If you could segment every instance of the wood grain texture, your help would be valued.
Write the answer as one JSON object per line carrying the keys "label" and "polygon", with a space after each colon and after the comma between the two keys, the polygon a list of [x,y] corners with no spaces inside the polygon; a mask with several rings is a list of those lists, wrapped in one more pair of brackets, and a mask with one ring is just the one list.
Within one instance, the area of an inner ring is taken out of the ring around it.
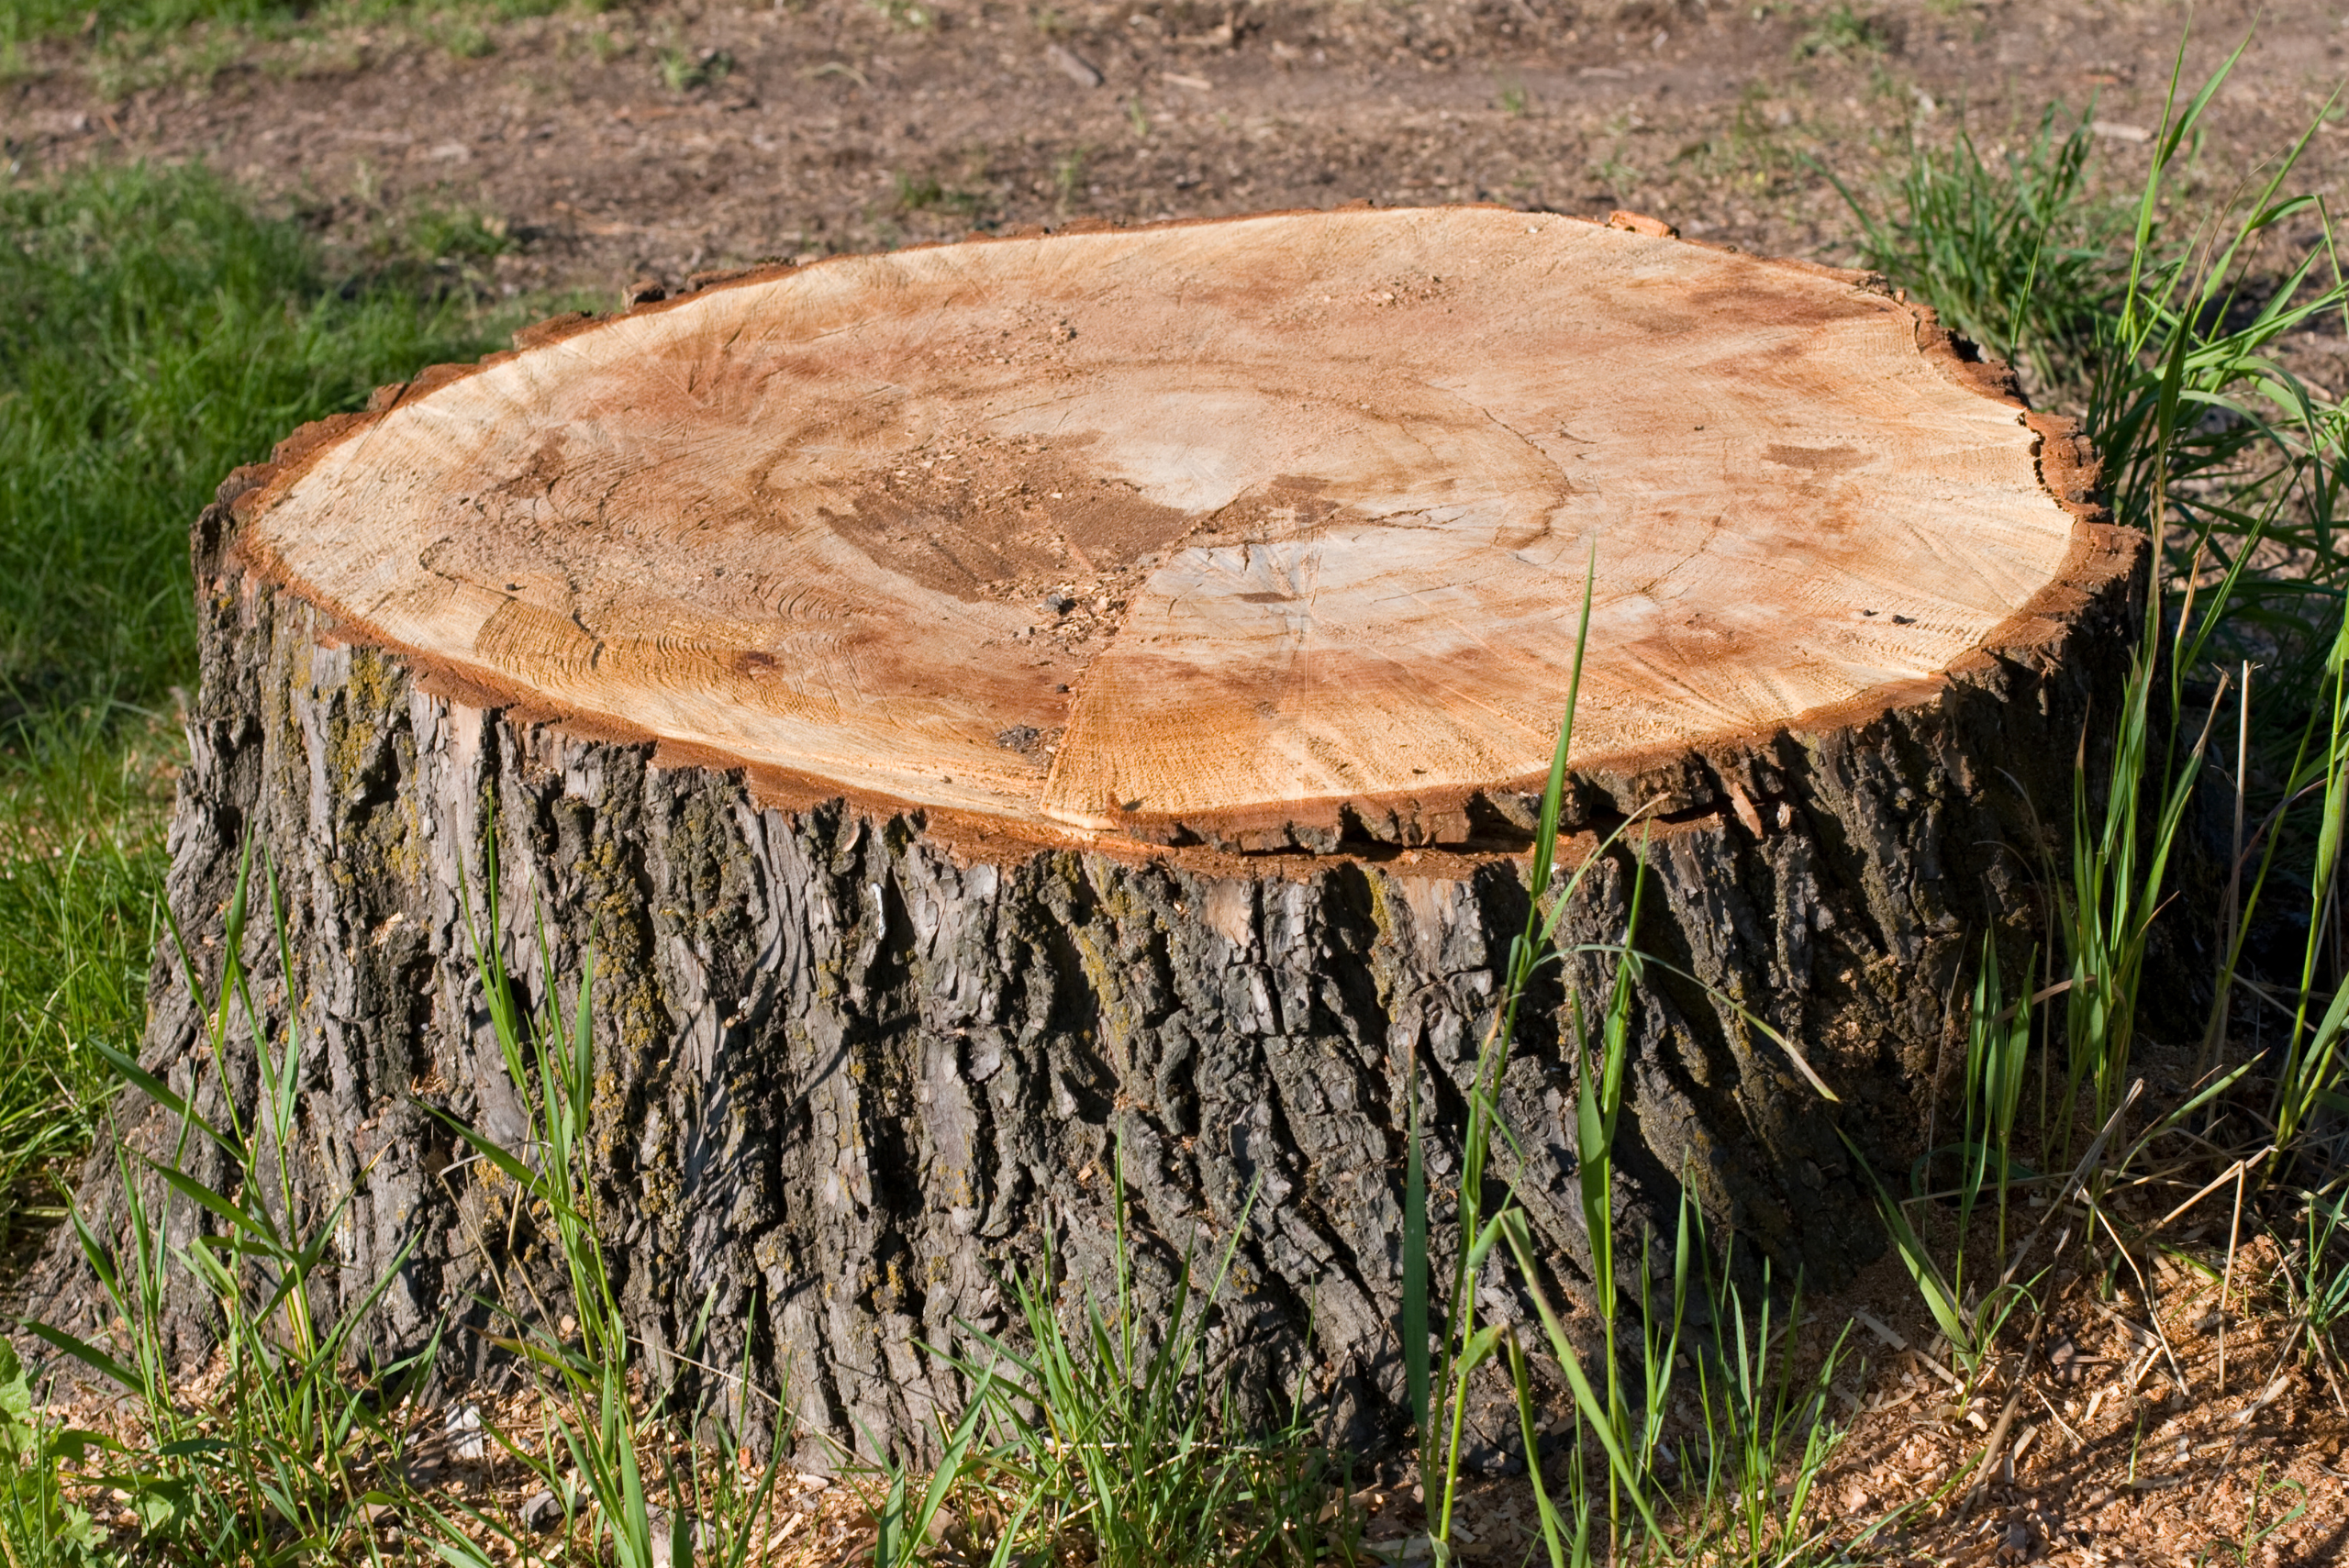
{"label": "wood grain texture", "polygon": [[2040,481],[2040,431],[1908,306],[1845,275],[1560,217],[1458,208],[1319,213],[957,245],[838,261],[757,278],[562,334],[334,431],[247,505],[242,549],[358,634],[529,707],[870,798],[1173,842],[1319,845],[1341,827],[1409,843],[1465,839],[1476,800],[1528,789],[1546,765],[1573,658],[1582,575],[1598,563],[1577,758],[1597,773],[1881,700],[2013,635],[2017,617],[2081,564],[2081,519]]}
{"label": "wood grain texture", "polygon": [[[1267,1412],[1298,1389],[1341,1440],[1385,1451],[1403,1437],[1399,1232],[1408,1083],[1427,1106],[1440,1246],[1475,1057],[1527,909],[1531,775],[1547,756],[1587,550],[1600,549],[1599,606],[1565,863],[1630,809],[1657,801],[1637,945],[1661,960],[1636,1006],[1614,1194],[1623,1235],[1697,1202],[1814,1288],[1844,1280],[1883,1244],[1845,1137],[1881,1172],[1906,1169],[1964,1032],[1954,1005],[1984,935],[2028,950],[2088,716],[2110,710],[2139,612],[2143,541],[2097,520],[2085,450],[1908,307],[1845,277],[1563,220],[1480,211],[1292,217],[898,253],[739,283],[608,323],[557,322],[486,367],[434,373],[232,477],[194,535],[203,673],[172,831],[171,906],[200,984],[217,984],[225,911],[248,842],[286,889],[291,973],[259,930],[247,949],[267,1028],[304,1030],[300,1135],[282,1155],[316,1202],[351,1205],[315,1306],[333,1318],[406,1254],[362,1344],[389,1357],[440,1340],[447,1379],[490,1365],[482,1296],[560,1313],[564,1274],[543,1236],[441,1118],[520,1139],[465,923],[495,856],[508,962],[529,998],[562,995],[596,955],[595,1179],[615,1279],[657,1374],[709,1319],[693,1359],[787,1401],[802,1432],[921,1452],[964,1392],[942,1349],[1008,1324],[1005,1278],[1052,1256],[1069,1302],[1112,1288],[1113,1172],[1122,1171],[1144,1313],[1163,1309],[1182,1256],[1239,1239],[1212,1354],[1224,1383]],[[1570,994],[1598,996],[1605,964],[1586,955],[1544,970],[1500,1095],[1513,1182],[1556,1290],[1583,1295],[1589,1251],[1576,1201]],[[257,1081],[241,1041],[216,1060],[177,949],[154,967],[142,1061],[208,1117],[251,1105]],[[1561,942],[1620,940],[1635,869],[1628,845],[1595,866]],[[31,1293],[51,1322],[97,1334],[105,1308],[68,1238]],[[111,1151],[95,1156],[80,1195],[97,1233],[126,1226]],[[210,1303],[183,1286],[169,1328],[190,1359],[210,1347]],[[1822,1103],[1742,1008],[1797,1040],[1843,1103]],[[1513,1417],[1477,1405],[1475,1462],[1512,1464]],[[167,1158],[179,1124],[155,1106],[125,1106],[132,1145]],[[1529,1309],[1499,1270],[1479,1296],[1488,1317]],[[1111,607],[1045,618],[1033,603],[1059,590]],[[170,1228],[184,1244],[214,1222],[178,1203]]]}

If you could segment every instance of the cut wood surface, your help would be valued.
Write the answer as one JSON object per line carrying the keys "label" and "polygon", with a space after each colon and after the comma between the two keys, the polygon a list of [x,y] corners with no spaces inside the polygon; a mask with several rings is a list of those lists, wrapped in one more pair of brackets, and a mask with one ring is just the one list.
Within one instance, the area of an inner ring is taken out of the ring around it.
{"label": "cut wood surface", "polygon": [[[1068,1303],[1115,1290],[1122,1216],[1145,1315],[1165,1307],[1181,1259],[1238,1247],[1211,1344],[1219,1383],[1269,1416],[1300,1388],[1330,1433],[1368,1451],[1397,1443],[1408,1407],[1398,1340],[1403,1148],[1416,1084],[1441,1212],[1511,941],[1552,887],[1528,886],[1533,804],[1568,688],[1586,570],[1598,563],[1564,865],[1587,867],[1499,1088],[1508,1171],[1557,1289],[1582,1292],[1574,995],[1596,1006],[1638,881],[1644,954],[1614,1168],[1622,1233],[1673,1219],[1681,1195],[1816,1288],[1844,1279],[1884,1244],[1854,1149],[1888,1176],[1908,1167],[1965,1039],[1960,997],[1986,937],[2029,954],[2091,713],[2110,713],[2135,626],[2141,540],[2098,520],[2084,446],[1870,280],[1551,216],[1456,209],[1323,213],[977,242],[750,276],[607,320],[551,322],[487,364],[430,373],[231,477],[194,537],[203,672],[172,832],[174,945],[154,965],[144,1064],[216,1123],[258,1091],[239,1039],[216,1058],[204,1024],[249,843],[285,893],[287,944],[247,933],[263,1027],[304,1040],[296,1184],[340,1223],[316,1307],[329,1318],[396,1269],[361,1339],[384,1356],[439,1347],[450,1375],[488,1359],[489,1299],[559,1315],[566,1278],[545,1237],[449,1119],[519,1147],[531,1088],[507,1079],[473,946],[495,943],[531,1004],[570,999],[593,954],[596,1204],[618,1294],[656,1378],[676,1371],[762,1426],[785,1398],[805,1444],[930,1443],[967,1391],[951,1360],[1014,1322],[1006,1278],[1051,1266]],[[61,1327],[101,1334],[108,1314],[68,1237],[36,1295]],[[133,1147],[228,1183],[217,1153],[154,1106],[128,1125]],[[81,1195],[95,1231],[126,1234],[112,1152],[96,1156]],[[168,1318],[180,1350],[207,1351],[209,1297],[183,1281]],[[1475,1462],[1505,1464],[1518,1429],[1505,1404],[1471,1419]],[[182,1243],[215,1222],[157,1187]],[[1645,807],[1655,820],[1600,856],[1598,831]],[[1496,1275],[1479,1310],[1528,1310]]]}
{"label": "cut wood surface", "polygon": [[2032,611],[2079,573],[2092,548],[2076,515],[2041,481],[2041,432],[1998,386],[1863,279],[1548,215],[1441,209],[1316,213],[950,246],[837,261],[740,282],[548,339],[333,431],[246,505],[242,550],[350,628],[513,703],[605,733],[641,733],[775,776],[778,785],[1173,841],[1324,847],[1341,826],[1404,842],[1465,839],[1475,801],[1536,789],[1556,734],[1588,563],[1598,563],[1576,759],[1598,773],[1885,699],[2036,628]]}

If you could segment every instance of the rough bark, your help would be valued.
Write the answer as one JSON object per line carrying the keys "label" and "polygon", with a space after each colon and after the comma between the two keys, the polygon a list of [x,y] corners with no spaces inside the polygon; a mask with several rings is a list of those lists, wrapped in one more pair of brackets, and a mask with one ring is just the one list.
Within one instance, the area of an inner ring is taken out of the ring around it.
{"label": "rough bark", "polygon": [[[1523,856],[1507,848],[1251,858],[961,843],[907,814],[762,806],[738,773],[656,764],[648,746],[583,740],[418,690],[395,655],[322,637],[316,610],[223,557],[215,509],[203,554],[205,675],[173,833],[170,902],[209,984],[241,844],[251,836],[287,896],[297,974],[278,976],[262,930],[248,945],[273,1020],[295,995],[308,1046],[297,1166],[314,1192],[354,1194],[339,1288],[353,1297],[406,1242],[417,1243],[368,1337],[385,1354],[410,1352],[516,1264],[559,1300],[555,1270],[526,1224],[507,1258],[505,1200],[428,1106],[514,1140],[523,1124],[489,1031],[459,890],[480,885],[495,840],[506,951],[527,995],[568,990],[594,946],[606,1229],[640,1333],[674,1347],[716,1291],[707,1361],[731,1367],[749,1330],[752,1375],[831,1435],[910,1433],[958,1397],[956,1380],[925,1350],[1006,1322],[1006,1272],[1038,1266],[1047,1237],[1068,1276],[1099,1288],[1109,1275],[1110,1173],[1121,1158],[1148,1296],[1159,1299],[1182,1252],[1219,1243],[1255,1192],[1218,1345],[1259,1389],[1307,1385],[1343,1433],[1372,1445],[1396,1435],[1403,1071],[1418,1060],[1431,1093],[1437,1189],[1454,1164],[1464,1083],[1527,902]],[[1667,1214],[1685,1171],[1709,1214],[1828,1285],[1878,1252],[1879,1234],[1835,1127],[1888,1169],[1912,1151],[1973,943],[2035,922],[2042,812],[2063,799],[2082,720],[2127,631],[2129,575],[2113,572],[2041,660],[1990,662],[1925,703],[1689,765],[1728,805],[1687,812],[1653,835],[1641,944],[1772,1020],[1844,1097],[1833,1115],[1775,1049],[1700,989],[1661,975],[1642,995],[1618,1169],[1626,1221]],[[1555,989],[1539,998],[1503,1098],[1531,1162],[1518,1178],[1542,1245],[1571,1294],[1586,1245],[1573,1197],[1572,1084]],[[158,963],[145,1062],[217,1113],[221,1096],[181,972]],[[1628,883],[1619,853],[1566,922],[1574,940],[1619,936]],[[205,1344],[205,1305],[191,1295],[177,1326],[191,1351]],[[85,1284],[61,1257],[49,1293],[62,1313]],[[105,1214],[113,1167],[101,1157],[83,1193]],[[161,1151],[172,1128],[151,1112],[133,1136]]]}

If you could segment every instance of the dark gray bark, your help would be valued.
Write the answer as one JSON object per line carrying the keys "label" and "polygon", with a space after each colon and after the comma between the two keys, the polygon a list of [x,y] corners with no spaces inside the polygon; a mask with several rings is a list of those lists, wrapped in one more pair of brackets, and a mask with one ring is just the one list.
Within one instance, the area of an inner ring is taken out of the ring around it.
{"label": "dark gray bark", "polygon": [[[1299,1383],[1342,1438],[1380,1447],[1400,1432],[1399,1250],[1406,1063],[1424,1070],[1440,1213],[1463,1119],[1463,1093],[1528,904],[1523,836],[1497,820],[1486,848],[1253,856],[957,845],[921,821],[836,802],[794,812],[760,805],[738,774],[660,764],[646,747],[570,737],[421,690],[394,654],[339,644],[307,605],[239,568],[218,506],[198,530],[204,675],[173,833],[169,901],[208,986],[245,839],[273,866],[289,907],[295,974],[280,975],[262,919],[246,944],[275,1028],[296,1012],[306,1046],[297,1171],[314,1193],[355,1195],[326,1310],[343,1308],[414,1243],[365,1338],[384,1354],[412,1352],[444,1321],[481,1322],[471,1296],[528,1270],[556,1300],[553,1260],[501,1195],[433,1109],[518,1143],[524,1120],[491,1035],[460,896],[495,854],[503,952],[527,997],[568,996],[593,946],[602,1213],[630,1318],[660,1362],[715,1300],[700,1361],[748,1370],[816,1429],[906,1437],[957,1406],[962,1385],[930,1351],[1008,1324],[1007,1276],[1052,1252],[1064,1275],[1101,1292],[1111,1275],[1113,1171],[1122,1168],[1145,1299],[1162,1303],[1175,1265],[1244,1227],[1214,1345],[1241,1385],[1281,1400]],[[1880,1233],[1837,1126],[1886,1170],[1913,1154],[1977,942],[2033,929],[2043,823],[2061,830],[2083,716],[2106,705],[2130,634],[2134,572],[2108,569],[2062,635],[1859,723],[1687,761],[1673,778],[1581,782],[1577,810],[1595,823],[1664,785],[1678,807],[1653,829],[1640,945],[1785,1029],[1846,1103],[1831,1108],[1719,997],[1659,970],[1640,1000],[1616,1194],[1627,1225],[1670,1215],[1685,1171],[1708,1216],[1828,1285],[1878,1253]],[[1553,971],[1511,1062],[1502,1105],[1528,1155],[1518,1189],[1559,1284],[1574,1294],[1586,1257],[1572,1176],[1574,1068],[1561,1039],[1565,994]],[[218,1083],[184,974],[167,953],[154,972],[144,1062],[203,1106],[250,1101],[249,1061]],[[1619,849],[1593,874],[1565,924],[1575,941],[1620,938],[1631,855]],[[41,1286],[52,1321],[91,1327],[90,1283],[61,1248]],[[101,1227],[120,1221],[110,1155],[99,1151],[82,1195]],[[184,1351],[204,1347],[206,1306],[189,1294],[173,1319]],[[169,1121],[142,1101],[130,1112],[135,1142],[167,1149]],[[1596,996],[1607,965],[1593,958],[1564,973]],[[481,1352],[456,1335],[448,1373]]]}

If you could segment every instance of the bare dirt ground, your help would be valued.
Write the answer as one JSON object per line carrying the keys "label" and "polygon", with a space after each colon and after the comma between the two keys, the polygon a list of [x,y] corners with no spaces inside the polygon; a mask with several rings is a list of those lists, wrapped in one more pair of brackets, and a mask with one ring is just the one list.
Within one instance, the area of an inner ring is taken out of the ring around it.
{"label": "bare dirt ground", "polygon": [[[508,241],[478,266],[492,292],[533,298],[572,290],[611,304],[639,277],[674,287],[694,271],[1089,219],[1136,221],[1340,204],[1485,201],[1593,215],[1620,206],[1661,216],[1693,236],[1755,250],[1848,261],[1853,226],[1823,170],[1869,192],[1900,168],[1908,145],[1965,128],[1986,145],[2013,142],[2050,103],[2095,119],[2107,187],[2125,190],[2142,172],[2187,9],[2143,1],[1563,7],[1556,0],[1445,3],[1009,5],[985,0],[827,0],[774,7],[688,2],[518,20],[455,39],[423,24],[338,29],[255,45],[199,32],[159,47],[38,46],[0,90],[7,177],[24,181],[83,160],[201,158],[353,245],[427,209],[476,212]],[[1883,1553],[1884,1561],[2321,1563],[2349,1557],[2348,1399],[2284,1335],[2287,1260],[2267,1241],[2237,1257],[2227,1315],[2215,1313],[2217,1284],[2186,1264],[2102,1309],[2084,1279],[2061,1280],[2039,1360],[2005,1435],[2013,1465],[1969,1506],[1949,1506]],[[1890,1260],[1851,1297],[1816,1307],[1815,1322],[1865,1310],[1910,1348],[1862,1327],[1869,1365],[1841,1379],[1836,1416],[1854,1428],[1811,1515],[1842,1533],[1930,1492],[1980,1451],[2011,1384],[1960,1405],[1918,1351],[1932,1340],[1914,1296]],[[2253,38],[2194,164],[2191,200],[2220,197],[2320,115],[2343,74],[2349,28],[2332,7],[2221,1],[2197,11],[2184,72],[2191,86],[2248,34]],[[809,1479],[799,1550],[828,1559],[870,1540],[861,1506]],[[1468,1515],[1499,1559],[1518,1560],[1525,1499],[1504,1485]],[[2216,1272],[2228,1248],[2221,1195],[2176,1220],[2178,1242]],[[2324,193],[2349,169],[2349,120],[2315,136],[2300,187]],[[1415,1527],[1408,1498],[1377,1495],[1382,1533]],[[2068,1373],[2044,1352],[2071,1348]]]}
{"label": "bare dirt ground", "polygon": [[[1846,258],[1851,224],[1820,166],[1865,191],[1898,163],[1910,136],[1938,139],[1961,123],[1987,145],[2012,139],[2050,103],[2094,115],[2114,186],[2129,184],[2161,111],[2185,7],[2148,3],[1653,6],[1571,10],[1552,0],[1448,3],[1008,5],[988,0],[825,0],[772,6],[688,2],[518,20],[451,43],[420,25],[338,29],[254,47],[200,31],[168,46],[36,47],[0,93],[0,132],[16,178],[85,158],[199,158],[352,237],[423,204],[473,208],[505,225],[513,243],[493,264],[500,288],[614,290],[645,274],[673,284],[696,270],[1097,217],[1121,222],[1371,201],[1386,206],[1478,200],[1594,215],[1624,206],[1662,216],[1691,236],[1783,253]],[[2305,128],[2341,80],[2349,33],[2328,7],[2224,1],[2196,13],[2187,71],[2194,82],[2258,24],[2199,163],[2220,189]],[[2319,136],[2306,171],[2320,189],[2349,164],[2349,135]]]}

